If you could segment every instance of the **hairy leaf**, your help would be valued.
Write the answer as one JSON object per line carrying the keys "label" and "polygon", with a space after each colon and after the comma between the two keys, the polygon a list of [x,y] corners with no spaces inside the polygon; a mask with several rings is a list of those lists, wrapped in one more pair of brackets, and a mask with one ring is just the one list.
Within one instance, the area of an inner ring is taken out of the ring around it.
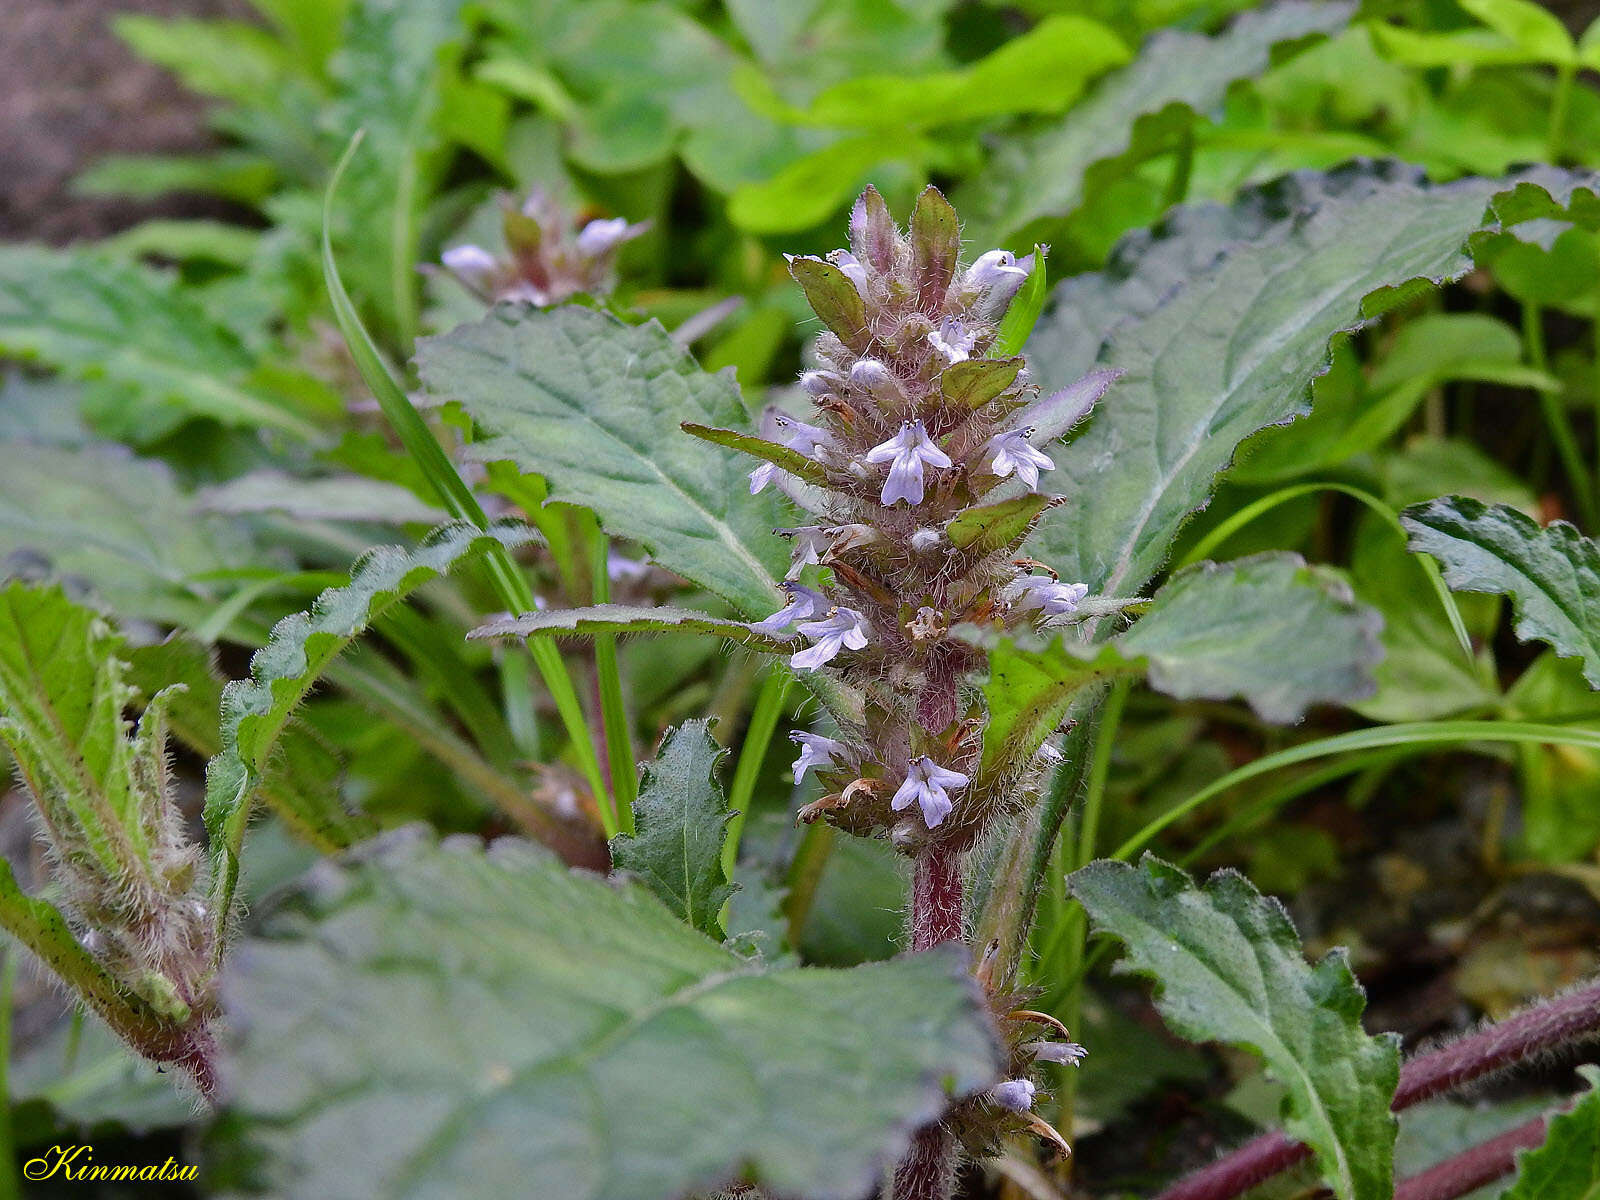
{"label": "hairy leaf", "polygon": [[349,585],[324,591],[310,610],[286,617],[274,627],[270,640],[252,657],[250,678],[230,682],[222,697],[222,749],[208,764],[205,822],[210,836],[221,906],[225,910],[237,878],[237,849],[253,792],[269,767],[270,757],[288,719],[337,656],[387,609],[466,559],[497,543],[508,548],[527,544],[536,535],[521,522],[499,522],[485,531],[462,521],[441,526],[413,551],[391,546],[372,549],[353,566]]}
{"label": "hairy leaf", "polygon": [[1096,930],[1119,938],[1128,948],[1123,969],[1153,978],[1157,1005],[1172,1030],[1193,1041],[1220,1041],[1252,1051],[1263,1059],[1268,1073],[1287,1089],[1284,1116],[1287,1134],[1313,1148],[1321,1178],[1343,1200],[1390,1200],[1396,1121],[1389,1110],[1399,1073],[1398,1039],[1392,1035],[1369,1037],[1360,1024],[1366,998],[1341,948],[1311,966],[1305,961],[1297,934],[1281,904],[1260,894],[1241,874],[1222,870],[1200,888],[1182,871],[1147,854],[1137,866],[1109,861],[1095,862],[1069,876],[1068,889],[1085,906]]}
{"label": "hairy leaf", "polygon": [[1522,639],[1550,643],[1561,657],[1580,657],[1589,686],[1600,689],[1600,547],[1569,523],[1557,521],[1542,530],[1529,516],[1505,504],[1489,505],[1469,497],[1449,496],[1407,509],[1400,518],[1410,534],[1409,548],[1435,557],[1451,590],[1508,594],[1513,600],[1515,633]]}
{"label": "hairy leaf", "polygon": [[609,532],[641,542],[658,563],[723,596],[747,615],[766,615],[778,595],[773,580],[786,568],[782,546],[770,530],[783,522],[778,501],[768,493],[750,496],[744,465],[737,456],[712,450],[680,431],[684,419],[722,428],[744,424],[745,413],[731,375],[704,373],[656,322],[631,328],[602,313],[573,307],[544,311],[501,306],[479,322],[419,343],[418,368],[429,389],[459,402],[492,436],[473,448],[486,461],[508,460],[549,480],[551,499],[593,508]]}
{"label": "hairy leaf", "polygon": [[524,638],[541,633],[582,636],[683,631],[719,636],[743,645],[769,650],[792,649],[790,641],[757,632],[746,624],[693,611],[664,606],[602,605],[571,609],[553,609],[490,621],[470,631],[467,636],[472,640],[508,637]]}
{"label": "hairy leaf", "polygon": [[[392,839],[361,860],[320,870],[237,951],[224,984],[232,1071],[251,1085],[236,1092],[231,1115],[261,1159],[273,1193],[364,1200],[457,1193],[464,1178],[483,1194],[558,1196],[572,1200],[668,1200],[746,1177],[783,1196],[856,1200],[907,1146],[911,1129],[939,1114],[947,1099],[992,1086],[1000,1066],[990,1021],[955,948],[845,971],[794,968],[763,970],[686,927],[641,886],[614,887],[568,871],[532,846],[502,841],[486,854],[474,843],[435,844],[423,836]],[[352,1173],[341,1145],[361,1138],[364,1169]]]}
{"label": "hairy leaf", "polygon": [[1021,540],[1033,526],[1040,516],[1055,500],[1052,496],[1029,493],[1018,497],[965,509],[946,524],[946,533],[952,545],[959,549],[976,548],[977,552],[985,554],[992,553]]}
{"label": "hairy leaf", "polygon": [[1589,1087],[1572,1108],[1551,1118],[1545,1140],[1541,1146],[1518,1154],[1516,1179],[1500,1200],[1539,1200],[1560,1197],[1569,1200],[1596,1200],[1600,1195],[1600,1068],[1584,1066],[1577,1068]]}
{"label": "hairy leaf", "polygon": [[1243,197],[1231,211],[1202,207],[1178,211],[1152,235],[1129,238],[1106,273],[1071,280],[1056,292],[1056,305],[1035,331],[1034,375],[1047,381],[1077,379],[1097,355],[1124,373],[1084,433],[1056,457],[1052,482],[1070,501],[1043,521],[1027,548],[1070,579],[1111,594],[1136,590],[1158,569],[1182,523],[1208,499],[1215,477],[1231,460],[1239,441],[1261,428],[1305,413],[1310,381],[1327,367],[1330,338],[1365,324],[1410,291],[1413,282],[1458,279],[1470,266],[1462,245],[1480,224],[1486,204],[1502,184],[1476,179],[1429,187],[1407,169],[1359,164],[1327,174],[1303,173]]}
{"label": "hairy leaf", "polygon": [[611,844],[614,867],[638,877],[678,917],[697,930],[721,939],[720,909],[735,889],[723,869],[721,854],[726,825],[733,815],[715,775],[717,763],[725,752],[710,735],[706,720],[692,720],[666,732],[654,762],[645,765],[634,810],[636,833],[618,835]]}
{"label": "hairy leaf", "polygon": [[1161,137],[1221,108],[1231,83],[1264,72],[1277,45],[1341,29],[1351,16],[1349,4],[1289,1],[1240,16],[1225,32],[1215,37],[1167,30],[1152,37],[1131,64],[1106,76],[1066,120],[998,141],[991,164],[955,197],[968,226],[968,236],[981,245],[997,244],[1039,218],[1065,215],[1082,202],[1087,174],[1094,164],[1122,156],[1140,142],[1159,143]]}
{"label": "hairy leaf", "polygon": [[91,407],[105,433],[141,442],[154,440],[191,417],[208,417],[225,425],[270,428],[315,442],[323,433],[302,408],[305,396],[315,396],[318,413],[337,413],[340,403],[329,390],[307,377],[295,376],[292,393],[272,384],[289,376],[260,370],[250,352],[195,299],[174,287],[173,280],[142,266],[96,256],[89,252],[22,245],[0,248],[0,352],[44,364],[92,382]]}
{"label": "hairy leaf", "polygon": [[681,426],[684,432],[708,442],[747,453],[777,466],[801,480],[815,486],[826,486],[827,476],[820,463],[789,447],[747,434],[731,430],[712,428],[692,422],[683,422]]}

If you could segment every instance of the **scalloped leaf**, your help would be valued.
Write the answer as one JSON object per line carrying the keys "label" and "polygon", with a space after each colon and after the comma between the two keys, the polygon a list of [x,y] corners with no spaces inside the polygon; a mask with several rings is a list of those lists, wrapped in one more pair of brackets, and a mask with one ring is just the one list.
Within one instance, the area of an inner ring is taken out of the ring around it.
{"label": "scalloped leaf", "polygon": [[1266,554],[1225,564],[1200,563],[1175,575],[1131,629],[1095,648],[1064,634],[1041,648],[1003,638],[990,650],[990,679],[984,689],[991,719],[985,729],[982,768],[985,776],[1002,777],[1029,758],[1064,719],[1075,696],[1085,686],[1112,675],[1145,674],[1151,686],[1175,698],[1244,699],[1263,720],[1279,723],[1297,722],[1313,703],[1352,703],[1375,691],[1374,668],[1382,660],[1381,619],[1376,611],[1357,602],[1348,584],[1330,569],[1308,565],[1294,554]]}
{"label": "scalloped leaf", "polygon": [[1159,146],[1163,138],[1220,109],[1232,83],[1265,72],[1277,47],[1343,28],[1354,6],[1336,3],[1304,3],[1295,1],[1243,14],[1215,38],[1179,31],[1162,31],[1148,40],[1132,63],[1105,76],[1066,121],[1049,122],[1036,130],[996,140],[992,162],[957,193],[957,205],[968,224],[967,237],[982,246],[999,244],[1041,218],[1066,215],[1082,202],[1090,168],[1133,152],[1140,145]]}
{"label": "scalloped leaf", "polygon": [[708,442],[741,451],[775,465],[806,483],[819,487],[827,487],[827,476],[820,464],[792,448],[751,435],[732,430],[710,427],[692,422],[684,422],[679,426],[684,432]]}
{"label": "scalloped leaf", "polygon": [[1550,1118],[1543,1144],[1517,1154],[1516,1177],[1509,1189],[1502,1194],[1501,1200],[1545,1200],[1558,1197],[1568,1200],[1600,1200],[1600,1067],[1579,1066],[1578,1071],[1589,1088],[1572,1107]]}
{"label": "scalloped leaf", "polygon": [[[938,1117],[949,1099],[991,1087],[1000,1073],[999,1046],[962,949],[954,946],[848,970],[762,968],[688,928],[641,885],[614,885],[564,869],[545,851],[506,839],[485,852],[474,839],[437,844],[422,834],[384,838],[356,860],[322,865],[236,950],[224,980],[229,1075],[236,1080],[229,1123],[250,1145],[225,1147],[230,1161],[259,1161],[271,1194],[369,1200],[460,1193],[465,1178],[474,1194],[593,1200],[667,1200],[747,1179],[773,1195],[852,1200],[868,1193],[920,1124]],[[362,1169],[352,1172],[346,1148],[361,1145]]]}
{"label": "scalloped leaf", "polygon": [[1391,1200],[1396,1121],[1389,1109],[1400,1072],[1399,1038],[1392,1033],[1370,1038],[1360,1025],[1366,998],[1342,948],[1331,951],[1314,965],[1308,965],[1290,918],[1278,900],[1263,896],[1237,871],[1218,871],[1200,888],[1182,871],[1146,853],[1137,866],[1107,860],[1092,863],[1068,877],[1068,888],[1089,913],[1094,930],[1120,939],[1127,951],[1119,970],[1152,978],[1157,1006],[1173,1031],[1194,1042],[1219,1041],[1255,1052],[1286,1091],[1283,1114],[1287,1135],[1312,1147],[1321,1179],[1343,1200]]}
{"label": "scalloped leaf", "polygon": [[508,549],[530,544],[538,534],[520,521],[500,521],[483,530],[463,521],[438,527],[414,550],[387,545],[370,550],[353,565],[350,584],[323,592],[310,610],[288,616],[276,624],[267,643],[252,656],[250,677],[229,683],[222,694],[221,751],[208,763],[205,821],[212,845],[220,911],[226,911],[237,879],[237,846],[253,793],[268,769],[270,757],[290,717],[334,659],[388,609],[465,560],[497,544]]}
{"label": "scalloped leaf", "polygon": [[764,634],[743,623],[695,611],[663,606],[598,605],[578,608],[548,610],[497,619],[479,626],[467,634],[468,639],[524,638],[537,634],[580,636],[672,632],[689,632],[714,635],[754,648],[776,652],[794,650],[794,641]]}
{"label": "scalloped leaf", "polygon": [[1560,657],[1581,659],[1584,677],[1592,688],[1600,689],[1600,543],[1583,536],[1573,525],[1559,520],[1543,528],[1522,512],[1505,504],[1489,505],[1470,497],[1450,496],[1408,508],[1401,515],[1412,551],[1431,555],[1439,563],[1446,583],[1452,590],[1509,595],[1513,600],[1514,632],[1522,641],[1539,640],[1551,645]]}
{"label": "scalloped leaf", "polygon": [[727,752],[710,734],[708,720],[691,720],[665,733],[654,761],[642,765],[642,776],[634,809],[635,833],[621,833],[610,842],[614,867],[640,879],[673,913],[690,926],[721,941],[724,935],[720,919],[721,908],[736,889],[723,868],[722,851],[727,825],[734,815],[716,778],[717,763]]}
{"label": "scalloped leaf", "polygon": [[609,532],[640,542],[659,564],[726,598],[744,615],[766,615],[779,597],[775,582],[789,566],[782,545],[770,529],[784,523],[782,503],[769,491],[752,497],[739,459],[717,453],[683,434],[683,420],[729,428],[745,423],[746,415],[731,372],[707,373],[656,322],[630,327],[603,313],[571,306],[547,311],[502,304],[481,320],[418,343],[418,373],[432,392],[460,402],[491,436],[472,449],[484,461],[507,460],[548,480],[551,499],[592,509]]}
{"label": "scalloped leaf", "polygon": [[1471,266],[1463,245],[1484,223],[1484,208],[1505,183],[1474,178],[1430,187],[1409,167],[1358,164],[1328,173],[1305,172],[1243,196],[1230,210],[1204,206],[1179,211],[1152,234],[1126,239],[1108,272],[1075,278],[1056,290],[1055,305],[1036,330],[1031,361],[1037,378],[1077,378],[1097,357],[1126,372],[1083,435],[1059,453],[1052,482],[1070,502],[1043,520],[1027,550],[1094,592],[1125,594],[1137,589],[1160,567],[1185,520],[1208,501],[1216,475],[1230,463],[1241,440],[1267,425],[1284,423],[1308,411],[1309,383],[1327,367],[1331,338],[1361,327],[1421,288],[1460,278]]}

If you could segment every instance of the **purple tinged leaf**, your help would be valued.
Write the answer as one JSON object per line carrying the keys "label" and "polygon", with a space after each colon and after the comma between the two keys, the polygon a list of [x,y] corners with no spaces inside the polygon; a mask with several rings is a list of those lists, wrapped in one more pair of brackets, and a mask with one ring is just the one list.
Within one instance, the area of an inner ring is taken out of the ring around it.
{"label": "purple tinged leaf", "polygon": [[789,257],[789,272],[803,290],[812,309],[828,328],[837,335],[846,346],[859,353],[864,352],[870,341],[870,332],[867,327],[865,304],[859,290],[840,267],[817,257]]}
{"label": "purple tinged leaf", "polygon": [[849,226],[851,247],[856,257],[880,272],[889,270],[894,262],[898,240],[898,233],[886,203],[880,193],[870,185],[856,201],[852,209]]}
{"label": "purple tinged leaf", "polygon": [[910,230],[914,275],[917,282],[919,302],[924,311],[939,312],[954,274],[960,249],[959,221],[953,208],[938,189],[930,185],[919,196],[911,217]]}
{"label": "purple tinged leaf", "polygon": [[1124,373],[1119,369],[1097,368],[1070,385],[1039,400],[1016,413],[1013,419],[1018,426],[1033,429],[1032,440],[1041,445],[1064,435],[1087,416],[1109,388]]}

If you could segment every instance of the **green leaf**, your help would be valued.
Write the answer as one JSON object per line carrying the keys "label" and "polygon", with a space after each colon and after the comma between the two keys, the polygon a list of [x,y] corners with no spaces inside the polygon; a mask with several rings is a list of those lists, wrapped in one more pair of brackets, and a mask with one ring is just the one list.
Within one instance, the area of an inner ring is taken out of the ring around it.
{"label": "green leaf", "polygon": [[1115,34],[1098,22],[1077,15],[1053,15],[972,64],[959,69],[909,75],[903,73],[861,76],[833,85],[819,94],[802,116],[805,121],[826,126],[895,130],[921,130],[941,125],[1017,113],[1054,113],[1069,107],[1094,75],[1128,61],[1129,52]]}
{"label": "green leaf", "polygon": [[310,478],[296,477],[269,467],[249,473],[204,490],[197,498],[200,510],[233,515],[268,512],[282,513],[294,518],[313,521],[342,521],[387,524],[425,523],[432,526],[448,519],[446,511],[421,501],[410,489],[389,481],[347,474]]}
{"label": "green leaf", "polygon": [[1515,44],[1549,62],[1570,62],[1574,55],[1574,42],[1560,18],[1541,5],[1528,0],[1459,0],[1462,8]]}
{"label": "green leaf", "polygon": [[[960,950],[954,947],[851,970],[761,969],[685,926],[641,886],[614,886],[565,870],[544,852],[506,840],[491,848],[400,835],[358,860],[320,869],[235,953],[226,985],[232,1075],[243,1081],[230,1110],[275,1193],[371,1200],[458,1192],[466,1178],[475,1192],[595,1200],[667,1200],[744,1178],[780,1195],[849,1198],[866,1194],[907,1145],[912,1128],[939,1115],[947,1099],[991,1087],[1001,1068],[994,1033]],[[338,1013],[339,1036],[329,1038],[329,1013]]]}
{"label": "green leaf", "polygon": [[1600,1068],[1590,1065],[1577,1068],[1589,1088],[1572,1108],[1550,1118],[1546,1138],[1541,1146],[1517,1154],[1517,1174],[1511,1187],[1502,1195],[1501,1200],[1537,1200],[1560,1197],[1564,1200],[1596,1200],[1600,1195]]}
{"label": "green leaf", "polygon": [[485,461],[508,460],[549,480],[551,498],[593,509],[610,533],[640,542],[660,564],[725,597],[747,615],[767,615],[778,595],[774,581],[787,567],[781,542],[770,529],[784,523],[778,501],[768,493],[752,497],[738,457],[713,451],[681,432],[684,419],[726,428],[745,423],[737,387],[727,374],[709,375],[655,322],[632,328],[603,313],[572,307],[546,311],[500,306],[481,321],[419,343],[418,370],[431,391],[459,402],[492,436],[472,448]]}
{"label": "green leaf", "polygon": [[788,265],[790,274],[801,288],[808,303],[817,316],[844,344],[859,353],[866,352],[872,338],[872,332],[868,325],[863,296],[852,281],[833,263],[814,257],[790,257]]}
{"label": "green leaf", "polygon": [[349,585],[324,591],[310,610],[286,617],[274,627],[270,640],[251,658],[251,677],[228,684],[222,699],[222,749],[208,764],[205,822],[211,840],[219,910],[226,910],[237,881],[238,849],[250,811],[252,794],[268,769],[270,757],[292,713],[339,654],[387,610],[424,584],[445,574],[461,561],[498,545],[507,549],[528,544],[536,535],[521,522],[497,522],[484,531],[463,521],[438,527],[415,551],[387,545],[370,550],[353,566]]}
{"label": "green leaf", "polygon": [[955,198],[968,226],[967,235],[979,245],[995,245],[1041,218],[1065,215],[1081,204],[1090,167],[1126,154],[1140,142],[1154,143],[1174,127],[1186,128],[1200,115],[1219,111],[1232,83],[1264,72],[1279,44],[1337,31],[1348,21],[1352,6],[1336,3],[1307,3],[1292,1],[1244,14],[1217,38],[1168,30],[1149,39],[1131,64],[1105,77],[1065,121],[1054,122],[1036,131],[1005,137],[996,143],[992,161]]}
{"label": "green leaf", "polygon": [[1285,1132],[1314,1149],[1320,1177],[1343,1200],[1390,1200],[1396,1122],[1389,1108],[1399,1076],[1398,1037],[1368,1037],[1360,1024],[1366,999],[1342,949],[1333,950],[1314,966],[1307,964],[1289,917],[1279,902],[1262,896],[1241,874],[1220,871],[1199,889],[1185,873],[1147,854],[1137,866],[1101,860],[1070,875],[1068,889],[1085,906],[1096,930],[1121,939],[1128,949],[1123,969],[1153,978],[1157,1005],[1173,1031],[1192,1041],[1220,1041],[1249,1050],[1263,1058],[1268,1074],[1286,1088]]}
{"label": "green leaf", "polygon": [[1042,312],[1047,291],[1047,246],[1036,243],[1032,254],[1034,265],[1026,281],[1007,309],[998,329],[995,342],[988,353],[991,358],[1003,358],[1020,353],[1027,342]]}
{"label": "green leaf", "polygon": [[694,611],[665,606],[601,605],[568,609],[551,609],[490,621],[468,632],[469,639],[526,638],[538,634],[588,636],[681,631],[714,635],[755,648],[774,651],[793,649],[792,640],[763,634],[743,623]]}
{"label": "green leaf", "polygon": [[[147,268],[80,250],[51,250],[31,245],[0,246],[0,352],[40,363],[92,383],[91,405],[105,433],[137,442],[154,441],[191,417],[208,417],[225,425],[273,429],[311,442],[323,439],[323,431],[311,416],[330,416],[342,409],[337,397],[317,382],[301,376],[293,394],[264,384],[253,355],[194,298],[176,288],[172,279]],[[301,411],[296,396],[319,396],[316,415]]]}
{"label": "green leaf", "polygon": [[695,929],[719,939],[723,937],[719,913],[735,889],[724,870],[721,855],[727,825],[734,815],[716,778],[717,761],[727,752],[711,737],[707,720],[692,720],[666,732],[654,762],[645,764],[634,810],[635,834],[621,834],[610,842],[614,867],[638,877],[674,914]]}
{"label": "green leaf", "polygon": [[1331,569],[1307,565],[1295,554],[1265,554],[1225,564],[1201,563],[1176,574],[1157,594],[1149,610],[1130,630],[1110,642],[1122,655],[1147,662],[1150,685],[1179,699],[1244,697],[1261,719],[1282,724],[1298,721],[1312,704],[1350,702],[1373,694],[1372,668],[1382,659],[1377,612],[1356,602],[1348,584]]}
{"label": "green leaf", "polygon": [[827,486],[827,476],[820,464],[792,448],[750,435],[731,430],[712,428],[692,422],[683,422],[680,427],[685,432],[702,440],[744,452],[771,463],[807,483],[817,486]]}
{"label": "green leaf", "polygon": [[1515,633],[1520,639],[1545,641],[1562,657],[1580,657],[1589,686],[1600,689],[1600,547],[1567,522],[1555,522],[1542,529],[1525,513],[1506,505],[1490,505],[1465,497],[1452,495],[1404,510],[1400,519],[1410,534],[1409,548],[1435,557],[1451,590],[1505,594],[1513,599]]}
{"label": "green leaf", "polygon": [[944,529],[952,545],[958,549],[974,548],[978,554],[989,554],[1022,540],[1032,528],[1043,512],[1058,501],[1052,496],[1031,493],[1021,496],[967,509],[953,517]]}
{"label": "green leaf", "polygon": [[1125,372],[1082,436],[1058,453],[1053,481],[1069,501],[1043,521],[1027,547],[1034,555],[1095,592],[1135,591],[1158,569],[1186,518],[1206,503],[1216,475],[1231,461],[1239,441],[1267,425],[1286,422],[1306,412],[1309,383],[1328,365],[1330,338],[1362,326],[1417,289],[1419,280],[1438,283],[1459,278],[1471,265],[1462,248],[1500,184],[1478,178],[1429,187],[1406,168],[1357,165],[1325,174],[1302,173],[1243,197],[1231,211],[1202,207],[1180,210],[1150,237],[1134,235],[1105,274],[1077,277],[1057,290],[1055,307],[1039,324],[1032,344],[1034,376],[1047,380],[1077,378],[1092,362],[1107,331],[1111,336],[1100,358]]}
{"label": "green leaf", "polygon": [[728,206],[729,219],[741,229],[757,234],[774,234],[809,228],[826,220],[858,193],[867,177],[880,163],[923,152],[919,140],[871,132],[841,140],[790,162],[769,179],[743,184],[732,193]]}
{"label": "green leaf", "polygon": [[260,27],[235,21],[180,19],[172,20],[127,13],[113,20],[113,31],[141,57],[172,71],[187,88],[208,96],[249,104],[263,104],[291,67],[282,43]]}

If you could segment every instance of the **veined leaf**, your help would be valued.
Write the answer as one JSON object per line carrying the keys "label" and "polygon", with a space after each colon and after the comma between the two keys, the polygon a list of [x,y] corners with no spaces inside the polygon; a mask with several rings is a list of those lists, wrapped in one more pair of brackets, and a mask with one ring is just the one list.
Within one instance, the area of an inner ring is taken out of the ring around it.
{"label": "veined leaf", "polygon": [[472,639],[488,639],[505,637],[526,638],[540,633],[581,636],[682,631],[714,635],[755,648],[774,651],[793,649],[793,641],[761,633],[743,623],[694,611],[664,606],[599,605],[569,609],[553,609],[492,620],[470,631],[467,636]]}
{"label": "veined leaf", "polygon": [[[780,1195],[851,1200],[868,1192],[908,1143],[912,1128],[939,1115],[948,1099],[992,1086],[1000,1066],[994,1032],[968,973],[965,953],[950,948],[850,970],[761,969],[685,926],[639,885],[612,886],[563,869],[550,855],[506,840],[485,853],[475,844],[401,835],[359,860],[320,871],[236,950],[225,985],[231,1066],[252,1085],[237,1091],[231,1114],[278,1194],[390,1200],[403,1195],[456,1194],[467,1177],[475,1191],[589,1200],[666,1200],[746,1177]],[[351,1174],[339,1146],[363,1138],[364,1170]],[[340,1036],[328,1038],[328,1012],[338,1012]]]}
{"label": "veined leaf", "polygon": [[946,533],[952,545],[959,549],[973,548],[980,554],[992,553],[1022,539],[1046,509],[1058,501],[1052,496],[1029,493],[1021,496],[967,509],[950,520],[946,526]]}
{"label": "veined leaf", "polygon": [[684,432],[713,444],[741,451],[775,465],[806,483],[820,487],[827,486],[827,476],[820,464],[792,448],[733,430],[712,428],[692,422],[683,422],[680,427]]}
{"label": "veined leaf", "polygon": [[727,752],[711,737],[706,720],[693,720],[665,733],[654,763],[645,764],[634,810],[635,834],[621,834],[611,842],[614,867],[638,877],[678,918],[703,933],[721,939],[720,911],[735,889],[724,870],[721,855],[727,825],[734,815],[716,778],[717,761]]}
{"label": "veined leaf", "polygon": [[368,552],[353,566],[349,585],[323,592],[311,610],[286,617],[274,627],[270,640],[251,658],[251,677],[228,684],[222,700],[222,750],[208,764],[205,821],[211,840],[219,910],[225,912],[237,880],[239,846],[250,811],[252,794],[268,768],[269,758],[288,719],[337,655],[389,608],[464,559],[497,544],[508,548],[528,544],[536,535],[521,522],[499,522],[484,531],[463,521],[439,527],[415,550],[381,546]]}
{"label": "veined leaf", "polygon": [[1400,1072],[1397,1036],[1368,1037],[1360,1024],[1366,998],[1342,949],[1333,950],[1314,966],[1306,962],[1295,930],[1281,904],[1261,894],[1237,872],[1221,871],[1199,889],[1184,872],[1147,854],[1138,865],[1097,861],[1069,876],[1068,889],[1085,906],[1096,930],[1117,937],[1128,949],[1123,969],[1153,978],[1156,1003],[1172,1030],[1191,1041],[1222,1041],[1260,1055],[1268,1073],[1287,1089],[1284,1117],[1287,1134],[1313,1148],[1321,1178],[1343,1200],[1391,1200],[1392,1156],[1397,1124],[1389,1109]]}
{"label": "veined leaf", "polygon": [[1231,211],[1203,207],[1179,211],[1150,237],[1137,234],[1125,243],[1108,273],[1075,278],[1056,291],[1056,305],[1035,330],[1033,365],[1037,377],[1075,379],[1099,356],[1126,373],[1084,434],[1059,453],[1052,481],[1069,499],[1057,515],[1047,515],[1027,549],[1093,592],[1124,593],[1138,589],[1160,566],[1176,533],[1191,513],[1205,504],[1217,473],[1231,461],[1239,441],[1261,428],[1305,413],[1310,380],[1327,367],[1330,338],[1369,322],[1420,285],[1458,279],[1471,264],[1462,248],[1501,183],[1474,178],[1431,188],[1405,168],[1357,165],[1327,174],[1303,173],[1244,197]]}
{"label": "veined leaf", "polygon": [[1469,497],[1450,496],[1406,509],[1400,518],[1410,534],[1409,548],[1435,557],[1451,590],[1507,594],[1513,599],[1514,630],[1520,639],[1546,641],[1562,657],[1580,657],[1589,686],[1600,689],[1600,546],[1568,523],[1559,521],[1541,529],[1529,516],[1507,505],[1487,505]]}
{"label": "veined leaf", "polygon": [[980,246],[996,245],[1040,218],[1065,215],[1082,202],[1087,174],[1093,165],[1123,155],[1140,142],[1154,143],[1174,128],[1187,128],[1198,116],[1219,111],[1233,82],[1262,73],[1271,63],[1274,46],[1336,31],[1348,21],[1353,6],[1337,3],[1309,3],[1291,0],[1241,15],[1226,31],[1215,37],[1172,31],[1160,32],[1147,42],[1132,63],[1104,77],[1066,121],[1053,122],[1037,131],[999,140],[990,164],[956,195],[956,204],[968,224],[967,236]]}
{"label": "veined leaf", "polygon": [[[194,299],[175,288],[171,280],[148,268],[80,251],[18,245],[0,248],[0,352],[38,362],[92,382],[91,402],[106,433],[139,441],[152,441],[191,417],[209,417],[225,425],[269,428],[314,442],[324,435],[297,399],[263,383],[252,355]],[[298,382],[294,396],[320,396],[319,413],[336,413],[341,406],[332,392],[308,377]]]}
{"label": "veined leaf", "polygon": [[1517,1174],[1512,1186],[1501,1195],[1501,1200],[1541,1200],[1559,1197],[1571,1200],[1596,1200],[1600,1195],[1600,1069],[1591,1065],[1577,1068],[1590,1089],[1569,1109],[1551,1118],[1544,1143],[1535,1149],[1524,1151],[1517,1156]]}
{"label": "veined leaf", "polygon": [[1346,582],[1326,568],[1309,566],[1294,554],[1267,554],[1226,564],[1202,563],[1174,575],[1131,629],[1095,648],[1064,634],[1040,649],[1003,639],[990,650],[990,679],[984,690],[991,717],[984,736],[982,770],[986,777],[1002,777],[1028,759],[1061,723],[1079,690],[1096,681],[1113,675],[1146,674],[1152,687],[1178,698],[1245,699],[1264,721],[1294,723],[1314,703],[1349,703],[1374,692],[1373,670],[1382,657],[1379,614],[1356,602]]}
{"label": "veined leaf", "polygon": [[713,451],[681,432],[682,420],[729,428],[745,422],[744,409],[730,375],[704,373],[656,322],[632,328],[603,313],[572,307],[546,311],[500,306],[481,321],[419,343],[418,370],[431,391],[459,402],[492,436],[472,448],[485,461],[508,460],[549,480],[551,498],[593,509],[610,532],[641,542],[659,564],[725,597],[747,615],[764,615],[772,608],[786,563],[781,543],[770,531],[783,523],[779,502],[768,493],[751,497],[743,466],[735,456]]}

